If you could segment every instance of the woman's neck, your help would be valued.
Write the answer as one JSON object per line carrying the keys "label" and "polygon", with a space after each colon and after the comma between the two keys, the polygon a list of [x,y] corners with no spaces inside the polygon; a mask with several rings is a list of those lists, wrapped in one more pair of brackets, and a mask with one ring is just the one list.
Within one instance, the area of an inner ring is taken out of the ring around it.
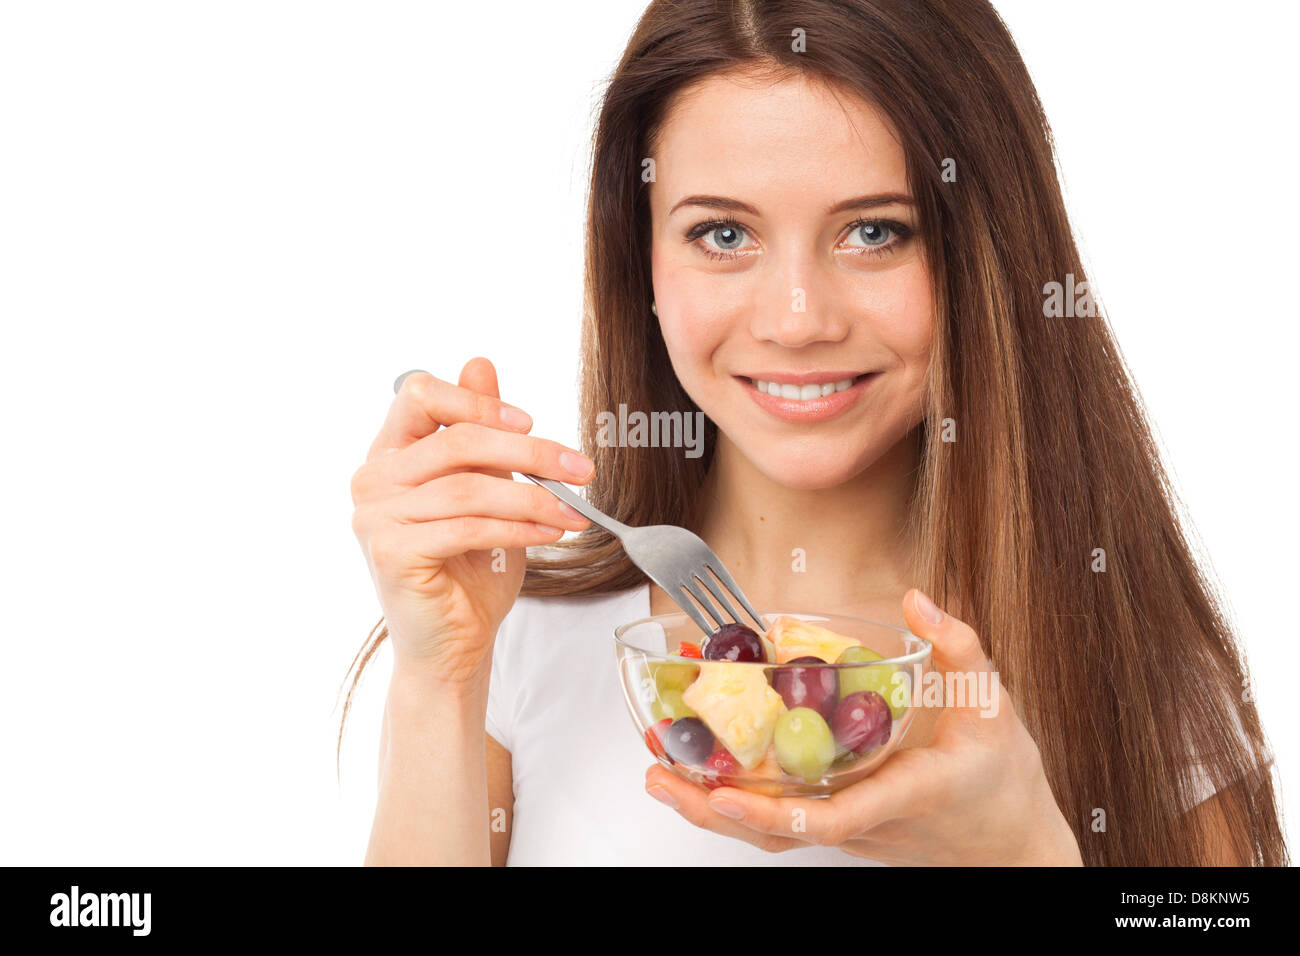
{"label": "woman's neck", "polygon": [[896,604],[913,580],[914,543],[909,539],[907,519],[918,461],[917,430],[913,430],[866,470],[842,486],[819,490],[794,490],[775,483],[756,469],[722,434],[704,488],[704,515],[699,531],[756,605],[858,613],[868,608]]}

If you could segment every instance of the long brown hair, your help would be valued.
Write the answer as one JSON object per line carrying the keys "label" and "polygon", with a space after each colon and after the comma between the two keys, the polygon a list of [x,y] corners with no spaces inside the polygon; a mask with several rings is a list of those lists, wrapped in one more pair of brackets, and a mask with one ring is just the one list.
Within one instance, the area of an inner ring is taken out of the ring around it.
{"label": "long brown hair", "polygon": [[[671,449],[609,447],[597,441],[597,413],[618,408],[699,411],[673,375],[663,339],[652,316],[647,191],[641,173],[676,94],[713,73],[758,71],[815,78],[870,101],[891,120],[902,142],[934,286],[935,332],[912,524],[921,565],[916,584],[974,627],[1040,749],[1047,777],[1088,865],[1195,865],[1207,862],[1211,838],[1197,815],[1185,813],[1195,757],[1216,788],[1229,831],[1250,840],[1250,863],[1276,866],[1288,862],[1270,775],[1271,755],[1249,694],[1246,668],[1221,602],[1194,558],[1146,414],[1101,310],[1045,310],[1047,283],[1086,283],[1057,180],[1052,136],[1027,70],[1004,23],[985,0],[656,0],[646,9],[608,86],[594,134],[587,226],[580,410],[582,448],[598,465],[586,493],[596,506],[625,523],[699,526],[698,494],[710,466],[716,426],[707,422],[703,456],[692,460]],[[647,581],[611,535],[594,525],[551,551],[531,553],[522,595],[600,594],[636,587]],[[386,631],[385,627],[363,645],[349,695]],[[958,440],[943,441],[944,419]]]}

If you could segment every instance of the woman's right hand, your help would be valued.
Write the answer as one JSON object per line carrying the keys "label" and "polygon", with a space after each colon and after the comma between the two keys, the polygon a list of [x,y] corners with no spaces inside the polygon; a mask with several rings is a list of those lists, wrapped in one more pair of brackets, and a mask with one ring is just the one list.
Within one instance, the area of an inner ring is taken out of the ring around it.
{"label": "woman's right hand", "polygon": [[527,435],[533,424],[527,415],[500,401],[495,369],[486,358],[473,358],[464,366],[457,386],[423,372],[408,374],[364,463],[352,476],[353,528],[368,563],[385,618],[397,667],[422,669],[431,679],[450,684],[486,683],[493,637],[519,593],[525,570],[525,547],[556,542],[564,530],[583,530],[590,522],[535,483],[514,481],[511,472],[526,472],[580,486],[590,480],[595,465],[581,454],[558,443]]}

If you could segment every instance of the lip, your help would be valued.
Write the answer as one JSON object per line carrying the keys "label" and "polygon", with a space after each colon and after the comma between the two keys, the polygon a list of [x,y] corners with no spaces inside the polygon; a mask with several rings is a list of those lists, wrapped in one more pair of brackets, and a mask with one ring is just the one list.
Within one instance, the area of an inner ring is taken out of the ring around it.
{"label": "lip", "polygon": [[[753,378],[767,381],[778,380],[785,384],[818,384],[849,378],[857,379],[849,389],[822,397],[805,401],[787,399],[760,393],[748,377],[735,376],[737,383],[746,390],[756,405],[776,418],[789,423],[807,423],[828,421],[842,415],[859,402],[863,394],[879,376],[880,372],[866,373],[827,373],[820,372],[802,376],[768,373],[772,378],[765,378],[763,373],[756,373]],[[807,381],[797,381],[801,377]]]}
{"label": "lip", "polygon": [[803,385],[810,384],[822,384],[840,381],[847,379],[854,379],[867,373],[860,370],[840,370],[803,372],[761,371],[739,376],[751,380],[773,381],[783,384]]}

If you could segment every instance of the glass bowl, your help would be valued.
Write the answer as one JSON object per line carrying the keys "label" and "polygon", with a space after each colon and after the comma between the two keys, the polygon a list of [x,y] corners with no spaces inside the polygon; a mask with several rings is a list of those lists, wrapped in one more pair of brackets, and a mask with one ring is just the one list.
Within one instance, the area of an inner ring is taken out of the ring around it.
{"label": "glass bowl", "polygon": [[[614,632],[621,687],[641,742],[660,763],[684,779],[711,788],[730,786],[771,796],[826,796],[869,775],[896,749],[912,723],[916,702],[913,697],[931,666],[931,643],[904,629],[867,619],[831,614],[763,610],[763,617],[772,627],[762,636],[767,662],[704,660],[676,654],[683,641],[700,646],[707,638],[683,611],[622,623]],[[841,642],[790,623],[792,618],[832,632]],[[767,637],[779,632],[788,639],[775,646]],[[823,641],[790,637],[804,633],[822,635]],[[811,656],[836,658],[828,663],[809,663]],[[851,644],[868,650],[847,650]]]}

